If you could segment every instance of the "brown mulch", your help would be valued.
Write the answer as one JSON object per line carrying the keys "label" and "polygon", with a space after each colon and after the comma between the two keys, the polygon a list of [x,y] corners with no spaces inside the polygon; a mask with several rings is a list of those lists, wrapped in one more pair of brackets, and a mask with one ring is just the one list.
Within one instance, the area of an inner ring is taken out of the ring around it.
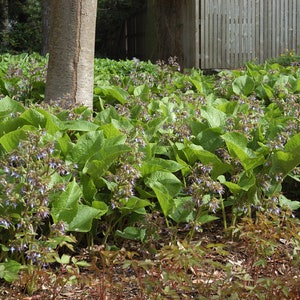
{"label": "brown mulch", "polygon": [[[291,256],[296,250],[298,257],[300,249],[293,248],[290,242],[280,237],[276,245],[266,245],[266,254],[269,246],[271,251],[269,256],[259,257],[261,234],[258,227],[256,244],[253,244],[253,237],[234,239],[225,238],[222,228],[217,225],[212,225],[203,232],[196,235],[191,242],[187,243],[179,235],[185,236],[184,232],[178,234],[177,241],[168,241],[168,231],[160,242],[155,245],[128,241],[124,243],[122,248],[118,251],[106,250],[101,246],[94,246],[91,251],[82,250],[77,258],[87,260],[92,265],[88,268],[71,268],[67,266],[63,268],[43,270],[35,275],[37,284],[30,295],[26,291],[30,290],[30,278],[26,277],[10,285],[1,281],[0,292],[0,299],[46,300],[50,299],[79,300],[160,299],[283,299],[300,299],[300,274],[299,261]],[[256,295],[264,295],[263,298]],[[274,233],[270,238],[274,238]]]}

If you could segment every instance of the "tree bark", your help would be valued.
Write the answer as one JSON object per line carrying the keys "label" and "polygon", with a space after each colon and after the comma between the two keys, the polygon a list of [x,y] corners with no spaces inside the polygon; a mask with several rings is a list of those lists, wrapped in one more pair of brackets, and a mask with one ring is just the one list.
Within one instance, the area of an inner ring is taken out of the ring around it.
{"label": "tree bark", "polygon": [[56,104],[65,107],[69,107],[75,104],[81,104],[86,106],[92,108],[93,104],[94,65],[95,30],[97,6],[97,0],[51,0],[51,20],[50,37],[49,58],[45,97],[45,101],[51,104]]}
{"label": "tree bark", "polygon": [[49,54],[49,46],[50,30],[50,26],[51,6],[51,0],[42,0],[42,45],[41,54],[45,56],[48,52]]}
{"label": "tree bark", "polygon": [[2,43],[4,47],[6,47],[8,43],[9,22],[8,1],[9,0],[2,0],[0,1],[1,9],[1,16],[2,20],[1,23],[1,27]]}

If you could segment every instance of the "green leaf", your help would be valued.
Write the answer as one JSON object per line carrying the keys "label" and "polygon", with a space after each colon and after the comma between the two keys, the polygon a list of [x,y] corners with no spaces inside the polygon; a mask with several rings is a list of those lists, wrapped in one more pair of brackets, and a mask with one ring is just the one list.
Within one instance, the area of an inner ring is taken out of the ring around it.
{"label": "green leaf", "polygon": [[140,97],[143,101],[147,101],[148,100],[149,92],[150,91],[148,86],[144,84],[139,86],[134,89],[134,96],[136,97]]}
{"label": "green leaf", "polygon": [[190,78],[191,83],[196,87],[197,91],[201,94],[203,94],[205,90],[202,82],[199,80],[194,79]]}
{"label": "green leaf", "polygon": [[146,234],[146,230],[145,229],[141,229],[136,227],[126,227],[124,230],[124,231],[117,230],[116,232],[116,236],[123,237],[121,238],[133,240],[138,240],[143,242],[145,238]]}
{"label": "green leaf", "polygon": [[168,118],[162,117],[164,118],[157,118],[153,119],[145,125],[145,133],[148,141],[152,141],[151,140],[155,135],[163,126],[167,119]]}
{"label": "green leaf", "polygon": [[152,173],[156,171],[169,171],[173,173],[178,171],[186,167],[176,161],[159,158],[154,158],[152,159],[144,162],[141,168],[141,172],[143,176],[145,176]]}
{"label": "green leaf", "polygon": [[95,218],[97,218],[106,213],[102,210],[96,209],[96,208],[84,205],[78,205],[78,208],[77,213],[69,224],[68,223],[67,229],[68,231],[83,232],[88,232],[90,231],[92,227],[92,223]]}
{"label": "green leaf", "polygon": [[289,91],[289,90],[293,91],[295,88],[297,83],[295,77],[291,75],[286,75],[280,74],[279,78],[276,81],[273,87],[275,90],[279,90],[282,91],[287,94]]}
{"label": "green leaf", "polygon": [[194,165],[194,164],[198,159],[198,152],[204,150],[202,146],[197,145],[193,144],[185,145],[177,143],[176,144],[177,149],[183,153],[187,160],[187,161],[190,165]]}
{"label": "green leaf", "polygon": [[70,183],[69,184],[66,190],[60,195],[58,199],[53,201],[52,204],[51,214],[55,224],[59,221],[63,221],[67,223],[67,224],[71,223],[74,218],[77,214],[78,208],[78,202],[82,196],[82,193],[81,189],[78,184],[74,181]]}
{"label": "green leaf", "polygon": [[6,81],[1,78],[0,79],[0,90],[1,94],[5,95],[6,96],[10,96],[9,88],[6,82]]}
{"label": "green leaf", "polygon": [[93,179],[88,176],[84,174],[82,174],[81,178],[80,182],[81,180],[82,189],[84,198],[88,203],[92,203],[96,194],[97,194],[97,189],[94,183]]}
{"label": "green leaf", "polygon": [[99,87],[99,86],[94,89],[94,93],[97,95],[99,95],[107,100],[117,100],[119,103],[124,104],[127,102],[127,97],[128,99],[129,95],[126,91],[119,87],[115,86],[107,86]]}
{"label": "green leaf", "polygon": [[69,135],[65,133],[63,133],[63,135],[59,137],[58,136],[56,140],[57,142],[57,147],[61,152],[67,159],[68,161],[71,152],[73,148],[73,145],[71,139]]}
{"label": "green leaf", "polygon": [[56,257],[56,261],[61,264],[65,264],[66,265],[70,263],[71,256],[66,254],[64,254],[60,257]]}
{"label": "green leaf", "polygon": [[[192,150],[193,152],[193,156],[197,158],[202,164],[212,166],[211,176],[214,178],[229,171],[232,167],[229,165],[222,162],[215,154],[203,149],[201,149],[197,146],[193,144],[190,144],[188,148],[190,150],[189,152],[190,154]],[[186,153],[186,149],[184,149],[184,153]]]}
{"label": "green leaf", "polygon": [[100,128],[103,132],[105,137],[108,138],[114,137],[116,136],[120,136],[121,134],[120,130],[113,124],[111,123],[107,124],[105,124],[100,127]]}
{"label": "green leaf", "polygon": [[11,99],[11,98],[6,96],[0,100],[0,112],[12,112],[16,113],[17,112],[21,112],[21,113],[25,111],[25,109],[22,105],[21,103]]}
{"label": "green leaf", "polygon": [[149,177],[145,179],[145,183],[150,187],[156,186],[157,183],[160,183],[167,190],[169,195],[174,196],[180,192],[182,185],[181,181],[173,174],[171,172],[161,171],[157,171],[153,173],[149,176]]}
{"label": "green leaf", "polygon": [[260,97],[260,98],[265,99],[272,99],[274,96],[272,87],[271,87],[268,85],[264,83],[261,83],[260,86],[257,87],[257,92]]}
{"label": "green leaf", "polygon": [[70,121],[66,121],[62,122],[61,129],[64,130],[83,131],[96,131],[99,127],[99,125],[97,125],[88,121],[82,120],[68,120]]}
{"label": "green leaf", "polygon": [[242,75],[244,76],[240,76],[235,79],[232,84],[233,90],[235,94],[240,95],[248,96],[249,95],[253,92],[255,85],[254,81],[251,77],[247,75]]}
{"label": "green leaf", "polygon": [[84,167],[83,172],[88,174],[93,178],[95,183],[99,178],[105,174],[105,173],[110,167],[118,158],[121,155],[125,153],[130,151],[131,149],[129,146],[120,144],[110,145],[109,141],[107,140],[106,140],[102,148],[89,159],[86,163]]}
{"label": "green leaf", "polygon": [[298,133],[290,138],[286,144],[284,148],[284,150],[280,150],[274,153],[274,155],[272,161],[272,170],[274,174],[278,173],[282,173],[283,177],[283,178],[287,176],[290,171],[291,171],[300,164],[300,133]]}
{"label": "green leaf", "polygon": [[295,135],[288,139],[287,143],[285,145],[284,150],[292,153],[296,155],[297,154],[299,154],[300,150],[300,133],[295,134]]}
{"label": "green leaf", "polygon": [[108,212],[108,207],[106,203],[102,201],[93,201],[92,203],[92,207],[97,209],[98,210],[98,214],[97,218],[99,218],[104,215]]}
{"label": "green leaf", "polygon": [[217,109],[212,106],[206,106],[201,108],[201,115],[207,120],[211,128],[217,128],[222,127],[225,125],[226,121],[226,114],[223,112]]}
{"label": "green leaf", "polygon": [[73,256],[71,260],[74,265],[82,267],[89,267],[92,265],[86,261],[81,260],[81,261],[78,260],[74,257]]}
{"label": "green leaf", "polygon": [[242,190],[247,191],[256,185],[256,178],[253,172],[242,172],[239,179],[238,184],[241,188]]}
{"label": "green leaf", "polygon": [[195,216],[194,209],[194,201],[192,201],[191,197],[179,197],[175,199],[174,199],[172,208],[168,216],[176,222],[179,223],[186,223],[194,221],[194,214]]}
{"label": "green leaf", "polygon": [[203,211],[199,218],[196,221],[202,225],[206,224],[213,221],[218,220],[219,218],[213,215],[209,215],[209,212],[207,211]]}
{"label": "green leaf", "polygon": [[240,133],[234,132],[228,132],[221,136],[225,141],[228,149],[231,155],[237,157],[240,161],[245,170],[253,170],[254,168],[263,164],[265,160],[263,155],[261,154],[257,154],[251,149],[247,147],[248,141],[246,137]]}
{"label": "green leaf", "polygon": [[60,119],[54,115],[46,111],[41,109],[37,109],[38,112],[44,116],[45,120],[45,129],[46,129],[48,133],[53,134],[62,129],[62,123]]}
{"label": "green leaf", "polygon": [[84,134],[79,137],[76,144],[68,155],[68,156],[71,160],[72,161],[78,164],[80,168],[82,168],[88,160],[90,158],[103,147],[104,143],[104,136],[102,131],[91,131]]}
{"label": "green leaf", "polygon": [[229,189],[231,193],[235,195],[239,193],[242,189],[241,186],[240,186],[237,184],[232,182],[226,181],[222,182],[222,184],[223,184]]}
{"label": "green leaf", "polygon": [[173,197],[181,191],[182,183],[176,176],[169,172],[159,171],[155,171],[157,172],[152,173],[149,177],[145,179],[145,184],[153,190],[157,198],[161,208],[165,216],[167,216],[173,204]]}
{"label": "green leaf", "polygon": [[23,112],[20,116],[20,118],[25,120],[29,123],[28,124],[35,126],[37,128],[45,128],[46,122],[45,116],[36,110],[34,109],[27,109],[27,110]]}
{"label": "green leaf", "polygon": [[195,139],[193,141],[194,143],[203,147],[204,149],[214,153],[217,148],[219,148],[224,145],[224,141],[221,138],[221,132],[219,128],[206,128],[197,134]]}
{"label": "green leaf", "polygon": [[298,201],[294,201],[290,200],[283,195],[280,195],[279,198],[279,203],[282,208],[286,208],[290,210],[295,211],[300,208],[300,202]]}
{"label": "green leaf", "polygon": [[19,276],[18,274],[22,266],[21,265],[21,264],[13,260],[9,260],[3,263],[0,263],[0,278],[2,278],[8,282],[12,282],[16,280],[18,280]]}
{"label": "green leaf", "polygon": [[147,200],[141,199],[137,197],[132,197],[128,199],[122,199],[120,200],[122,205],[119,209],[122,213],[126,213],[127,214],[133,212],[137,213],[138,214],[146,214],[146,210],[144,208],[148,206],[151,206],[151,202],[150,202]]}
{"label": "green leaf", "polygon": [[34,130],[35,128],[29,125],[25,125],[20,129],[15,130],[4,135],[0,138],[0,143],[6,151],[6,152],[10,152],[16,149],[18,146],[21,140],[26,138],[27,136],[27,132],[30,131]]}
{"label": "green leaf", "polygon": [[173,205],[173,198],[170,194],[168,190],[164,185],[159,182],[155,182],[157,183],[151,183],[150,186],[154,192],[156,196],[161,208],[164,215],[164,216],[168,216],[169,212],[171,209]]}

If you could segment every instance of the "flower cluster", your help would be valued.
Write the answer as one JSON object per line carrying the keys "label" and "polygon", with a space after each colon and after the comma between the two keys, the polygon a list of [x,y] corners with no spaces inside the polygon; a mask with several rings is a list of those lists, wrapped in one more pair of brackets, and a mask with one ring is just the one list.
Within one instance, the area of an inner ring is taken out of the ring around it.
{"label": "flower cluster", "polygon": [[[37,261],[39,257],[39,245],[45,237],[44,232],[51,233],[50,220],[50,208],[51,196],[64,188],[68,181],[69,168],[59,158],[55,157],[55,147],[52,141],[47,142],[47,136],[42,130],[34,133],[30,132],[25,140],[19,143],[18,147],[10,153],[0,158],[0,196],[2,200],[0,207],[0,229],[6,233],[0,236],[0,243],[4,244],[10,251],[10,255],[17,259],[21,258],[26,261],[31,257],[33,263]],[[31,251],[30,255],[26,252]]]}
{"label": "flower cluster", "polygon": [[212,167],[208,165],[204,165],[198,161],[194,166],[191,173],[188,178],[188,185],[187,192],[191,195],[193,200],[195,203],[197,208],[201,207],[206,206],[208,207],[210,211],[215,212],[220,208],[220,202],[224,193],[224,189],[221,183],[212,179],[210,175],[211,171],[212,171]]}
{"label": "flower cluster", "polygon": [[20,63],[15,63],[10,65],[7,71],[5,79],[8,82],[12,82],[14,83],[9,85],[9,89],[7,91],[13,98],[19,101],[28,101],[28,99],[36,101],[41,101],[41,91],[38,89],[42,89],[43,84],[46,80],[46,72],[47,66],[45,63],[41,63],[40,58],[35,58],[31,57],[28,63],[24,64]]}
{"label": "flower cluster", "polygon": [[127,200],[135,195],[135,188],[136,182],[141,175],[136,165],[130,163],[124,156],[123,159],[121,158],[115,169],[115,173],[109,173],[106,178],[111,184],[112,197],[111,202],[113,208],[119,207],[121,198]]}

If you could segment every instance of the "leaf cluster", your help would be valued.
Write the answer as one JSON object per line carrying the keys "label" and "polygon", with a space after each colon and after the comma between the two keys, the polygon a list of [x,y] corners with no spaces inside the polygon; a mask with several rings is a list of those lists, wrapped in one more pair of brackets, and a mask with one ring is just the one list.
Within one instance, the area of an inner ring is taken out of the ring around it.
{"label": "leaf cluster", "polygon": [[[21,75],[15,82],[9,75],[8,62],[1,77],[0,134],[0,186],[1,208],[0,218],[1,270],[0,276],[11,281],[23,265],[34,265],[43,268],[62,261],[59,251],[66,246],[72,252],[74,243],[91,246],[95,243],[107,245],[117,245],[124,239],[139,241],[155,249],[161,246],[159,238],[163,225],[176,239],[176,231],[185,232],[185,239],[190,240],[203,230],[205,224],[221,219],[224,229],[233,234],[237,223],[244,216],[252,217],[259,213],[271,214],[281,216],[293,215],[299,208],[299,178],[300,148],[299,117],[300,110],[299,95],[300,74],[297,67],[265,64],[261,67],[250,63],[242,70],[224,71],[214,76],[204,76],[200,69],[181,73],[175,59],[153,65],[149,62],[129,61],[116,62],[106,59],[96,59],[95,64],[94,112],[80,106],[68,109],[38,105],[39,98],[29,93],[31,87]],[[39,60],[38,56],[6,56],[0,58],[6,62],[16,60],[16,72],[27,72],[28,76],[35,72],[28,65],[34,60],[38,66],[36,74],[42,80],[45,60]]]}

